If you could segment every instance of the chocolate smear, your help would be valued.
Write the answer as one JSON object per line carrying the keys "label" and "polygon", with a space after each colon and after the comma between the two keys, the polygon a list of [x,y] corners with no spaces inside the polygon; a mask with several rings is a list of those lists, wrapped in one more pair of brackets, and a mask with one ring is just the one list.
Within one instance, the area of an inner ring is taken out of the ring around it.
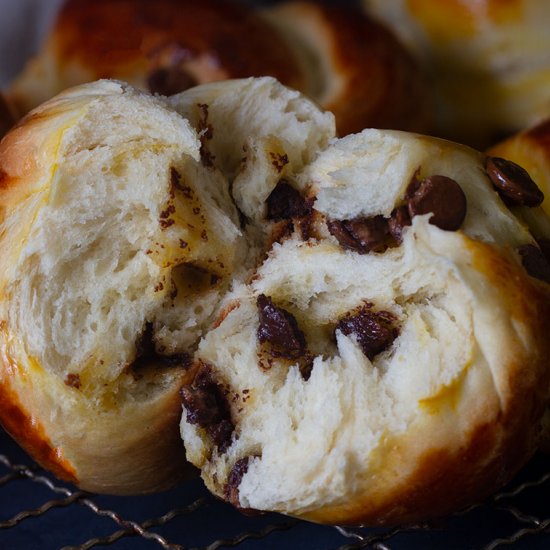
{"label": "chocolate smear", "polygon": [[345,335],[355,335],[358,343],[367,357],[372,361],[375,356],[388,349],[399,334],[399,330],[396,326],[396,319],[394,315],[386,311],[373,312],[370,304],[364,306],[358,310],[349,313],[337,323],[336,329],[341,331]]}
{"label": "chocolate smear", "polygon": [[301,357],[306,353],[306,343],[304,334],[299,328],[296,320],[292,314],[285,310],[276,306],[271,299],[263,294],[257,297],[257,305],[259,317],[259,324],[257,335],[260,343],[268,343],[271,347],[270,351],[273,356],[294,359]]}

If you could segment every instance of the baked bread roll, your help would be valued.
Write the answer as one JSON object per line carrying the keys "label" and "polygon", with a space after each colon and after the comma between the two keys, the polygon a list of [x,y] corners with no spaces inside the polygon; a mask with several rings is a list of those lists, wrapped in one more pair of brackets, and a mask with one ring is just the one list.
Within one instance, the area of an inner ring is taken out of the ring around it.
{"label": "baked bread roll", "polygon": [[527,203],[537,210],[543,196],[528,176],[508,177],[513,193],[497,179],[510,168],[465,147],[420,135],[388,131],[369,130],[335,141],[294,179],[280,183],[268,198],[265,224],[286,218],[295,230],[279,240],[248,282],[236,285],[220,305],[218,318],[200,342],[193,364],[194,378],[182,388],[184,410],[181,429],[188,459],[199,468],[210,491],[239,507],[280,512],[322,523],[383,525],[415,521],[446,514],[483,498],[508,481],[535,451],[539,443],[542,418],[549,394],[550,266],[542,260],[536,241],[505,203]]}
{"label": "baked bread roll", "polygon": [[[256,158],[243,159],[243,149],[274,145],[264,155],[294,173],[334,136],[334,116],[320,111],[308,100],[270,78],[211,84],[168,100],[152,97],[116,81],[102,81],[70,89],[30,113],[0,143],[1,264],[0,339],[0,423],[43,466],[88,491],[123,494],[160,490],[176,483],[186,472],[183,448],[178,428],[181,416],[180,389],[187,376],[197,340],[211,323],[214,310],[235,279],[244,280],[266,240],[258,231],[253,252],[241,228],[242,219],[228,191],[237,171],[248,174]],[[270,158],[276,145],[282,157]],[[181,116],[187,109],[191,122]]]}
{"label": "baked bread roll", "polygon": [[225,0],[210,0],[198,2],[191,0],[67,0],[42,50],[7,90],[7,94],[19,113],[23,114],[67,87],[101,78],[119,78],[139,88],[164,95],[171,95],[198,84],[241,77],[271,75],[290,87],[300,90],[337,115],[339,133],[344,134],[372,126],[397,127],[404,129],[427,130],[429,98],[425,81],[417,65],[392,35],[358,11],[325,7],[304,2],[286,7],[262,10]]}
{"label": "baked bread roll", "polygon": [[509,2],[495,2],[491,0],[456,0],[441,2],[426,0],[363,0],[368,13],[388,25],[424,64],[424,68],[432,72],[439,114],[438,132],[443,136],[484,148],[515,132],[534,124],[550,114],[550,32],[550,11],[546,0],[516,0]]}

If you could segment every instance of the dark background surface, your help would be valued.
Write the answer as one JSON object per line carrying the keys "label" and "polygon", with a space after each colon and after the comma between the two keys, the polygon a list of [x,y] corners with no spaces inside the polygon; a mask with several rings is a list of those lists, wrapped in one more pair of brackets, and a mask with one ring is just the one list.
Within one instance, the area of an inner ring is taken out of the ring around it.
{"label": "dark background surface", "polygon": [[[170,548],[198,548],[211,550],[234,547],[244,550],[272,550],[279,549],[318,550],[364,548],[402,550],[451,550],[509,548],[516,550],[546,550],[550,548],[550,457],[537,456],[505,490],[470,511],[426,525],[395,529],[356,529],[366,540],[345,537],[334,527],[320,526],[272,514],[248,517],[210,496],[199,479],[190,481],[170,491],[156,495],[136,497],[113,497],[84,494],[33,465],[32,460],[0,429],[0,550],[54,550],[67,547],[90,548],[94,547],[118,550],[140,550]],[[167,520],[164,525],[150,524],[146,521],[163,517]],[[159,534],[166,543],[154,539],[155,534]],[[144,533],[136,532],[143,527]]]}
{"label": "dark background surface", "polygon": [[[358,547],[400,550],[450,550],[507,548],[541,550],[550,548],[550,457],[537,456],[505,491],[519,492],[511,496],[501,493],[471,511],[432,524],[399,529],[357,530],[366,539],[347,538],[334,528],[314,525],[271,514],[254,517],[246,517],[225,504],[211,498],[198,478],[166,493],[143,497],[111,497],[82,494],[75,488],[60,482],[34,465],[31,459],[0,429],[0,550],[50,550],[67,547],[128,549],[133,550],[163,548],[224,548],[236,546],[244,550],[275,549],[319,550]],[[25,31],[33,35],[31,39],[20,41],[13,39],[21,30],[14,24],[7,27],[12,36],[4,36],[3,48],[0,39],[0,59],[5,59],[13,74],[39,43],[37,37],[45,26],[37,19],[47,12],[48,0],[0,0],[0,15],[6,28],[7,5],[18,7],[25,14],[17,19],[17,24],[25,23]],[[274,4],[277,0],[265,1],[242,0],[252,4]],[[355,1],[326,0],[332,4],[359,4]],[[51,0],[56,5],[60,0]]]}

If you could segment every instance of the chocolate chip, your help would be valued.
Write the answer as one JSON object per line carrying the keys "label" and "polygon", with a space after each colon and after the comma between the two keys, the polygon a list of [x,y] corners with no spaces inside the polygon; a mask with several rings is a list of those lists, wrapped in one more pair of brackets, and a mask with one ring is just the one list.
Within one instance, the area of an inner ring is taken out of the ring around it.
{"label": "chocolate chip", "polygon": [[150,73],[147,79],[147,86],[150,92],[159,94],[169,96],[188,89],[199,84],[188,72],[177,66],[163,67],[157,69]]}
{"label": "chocolate chip", "polygon": [[234,425],[231,419],[230,407],[223,387],[216,382],[210,365],[202,363],[192,383],[183,387],[181,391],[182,401],[186,411],[186,418],[189,423],[204,428],[220,452],[224,452],[231,444]]}
{"label": "chocolate chip", "polygon": [[465,218],[467,208],[466,197],[459,184],[454,180],[445,176],[439,175],[435,175],[426,178],[420,182],[420,184],[408,202],[408,208],[411,218],[417,215],[427,214],[432,213],[429,223],[434,225],[444,230],[453,231],[459,229]]}
{"label": "chocolate chip", "polygon": [[544,199],[544,195],[525,169],[513,162],[499,157],[487,157],[485,167],[487,174],[503,199],[508,204],[518,205],[532,207],[540,205]]}
{"label": "chocolate chip", "polygon": [[350,234],[362,249],[366,251],[381,251],[385,249],[385,240],[388,233],[388,224],[386,219],[382,216],[377,216],[370,218],[358,218],[343,222],[346,228]]}
{"label": "chocolate chip", "polygon": [[153,323],[149,322],[146,322],[144,327],[136,342],[136,355],[137,359],[145,357],[150,358],[155,355],[155,349],[153,337],[154,337],[153,328]]}
{"label": "chocolate chip", "polygon": [[337,240],[340,245],[341,246],[346,249],[353,250],[360,253],[365,253],[366,251],[361,248],[346,228],[344,223],[342,221],[334,220],[327,220],[327,227],[329,231]]}
{"label": "chocolate chip", "polygon": [[179,353],[168,355],[157,352],[154,341],[154,336],[153,323],[147,321],[142,332],[136,342],[136,358],[130,367],[136,371],[142,368],[153,364],[162,367],[181,367],[186,369],[191,366],[191,357],[186,353]]}
{"label": "chocolate chip", "polygon": [[162,366],[171,367],[181,367],[187,369],[191,367],[192,360],[190,355],[186,353],[175,353],[177,354],[167,355],[156,354],[155,358]]}
{"label": "chocolate chip", "polygon": [[362,217],[350,220],[334,221],[327,222],[327,226],[330,232],[338,241],[340,245],[344,248],[353,250],[362,254],[373,251],[377,252],[382,251],[387,247],[386,238],[389,232],[388,222],[382,215],[369,218]]}
{"label": "chocolate chip", "polygon": [[533,277],[544,281],[550,283],[550,264],[541,249],[534,245],[528,244],[520,246],[517,250],[521,257],[522,263],[528,274]]}
{"label": "chocolate chip", "polygon": [[373,312],[370,305],[365,305],[357,311],[351,312],[338,322],[336,329],[341,331],[345,335],[355,335],[358,343],[361,347],[365,355],[371,360],[377,355],[389,348],[399,333],[398,329],[395,325],[396,319],[390,312],[384,311]]}
{"label": "chocolate chip", "polygon": [[242,479],[248,470],[251,457],[247,456],[236,461],[228,476],[226,484],[224,488],[224,498],[236,507],[240,508],[239,493],[239,487],[242,481]]}
{"label": "chocolate chip", "polygon": [[81,383],[80,376],[78,373],[68,373],[66,377],[64,382],[67,386],[72,387],[78,389],[81,387]]}
{"label": "chocolate chip", "polygon": [[398,244],[402,241],[402,236],[404,227],[411,225],[411,220],[408,209],[408,206],[400,206],[393,211],[389,220],[388,219],[388,224],[389,232]]}
{"label": "chocolate chip", "polygon": [[274,305],[273,301],[268,297],[263,294],[258,296],[257,305],[259,316],[259,327],[257,333],[260,343],[268,343],[271,347],[270,353],[275,357],[282,357],[294,359],[304,355],[306,351],[306,343],[304,334],[299,328],[296,320],[292,314],[285,310]]}
{"label": "chocolate chip", "polygon": [[279,220],[305,216],[311,212],[312,206],[311,201],[306,200],[302,195],[285,180],[281,179],[277,184],[269,196],[266,201],[267,207],[267,219],[272,220]]}

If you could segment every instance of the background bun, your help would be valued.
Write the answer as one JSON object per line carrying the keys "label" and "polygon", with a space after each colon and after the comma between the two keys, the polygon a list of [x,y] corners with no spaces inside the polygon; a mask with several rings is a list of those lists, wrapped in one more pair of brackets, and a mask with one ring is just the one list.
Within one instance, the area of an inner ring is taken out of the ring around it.
{"label": "background bun", "polygon": [[302,91],[326,109],[334,110],[341,135],[371,126],[396,127],[405,129],[426,130],[429,124],[428,109],[430,102],[425,81],[417,66],[392,35],[358,11],[344,8],[326,8],[309,1],[265,10],[248,7],[242,3],[220,0],[195,1],[191,0],[67,0],[41,52],[12,84],[6,92],[19,113],[23,114],[67,87],[101,78],[120,78],[139,88],[164,95],[171,95],[198,84],[241,77],[271,75],[286,85]]}
{"label": "background bun", "polygon": [[515,0],[504,2],[489,0],[454,0],[442,2],[433,2],[429,0],[363,0],[368,13],[389,26],[417,56],[432,75],[439,112],[438,133],[445,137],[484,148],[496,142],[504,136],[523,129],[550,115],[550,32],[550,12],[546,0]]}
{"label": "background bun", "polygon": [[[253,276],[225,297],[211,330],[202,338],[195,356],[193,381],[182,388],[184,411],[181,428],[188,459],[200,469],[209,490],[239,507],[280,512],[323,523],[383,525],[415,521],[446,514],[483,498],[510,479],[537,449],[549,390],[550,266],[542,261],[543,273],[532,269],[532,259],[542,256],[531,234],[504,202],[504,192],[494,186],[495,160],[462,146],[433,138],[399,132],[368,130],[334,142],[290,182],[278,185],[268,200],[265,224],[286,216],[293,228],[276,242]],[[514,182],[523,189],[532,188],[519,179]],[[216,403],[206,416],[205,403]]]}

